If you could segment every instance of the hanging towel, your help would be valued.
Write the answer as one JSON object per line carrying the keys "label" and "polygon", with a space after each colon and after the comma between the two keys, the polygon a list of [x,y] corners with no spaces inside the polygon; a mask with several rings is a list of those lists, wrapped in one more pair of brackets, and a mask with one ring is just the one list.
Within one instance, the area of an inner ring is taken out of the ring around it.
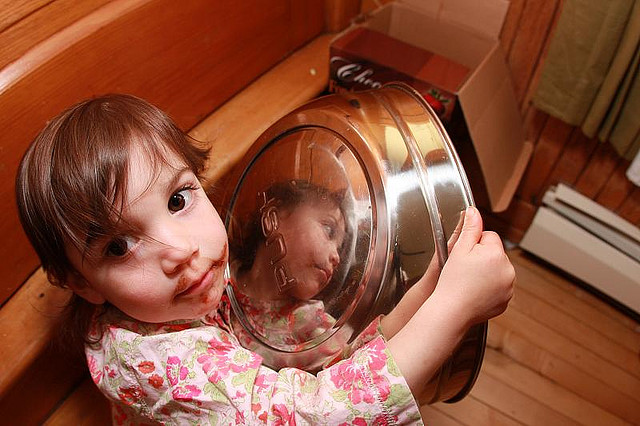
{"label": "hanging towel", "polygon": [[588,137],[597,136],[602,142],[610,142],[619,154],[629,160],[633,159],[640,148],[637,136],[640,130],[640,79],[638,75],[640,59],[640,0],[565,0],[561,14],[548,53],[533,102],[540,109],[572,125],[579,126]]}

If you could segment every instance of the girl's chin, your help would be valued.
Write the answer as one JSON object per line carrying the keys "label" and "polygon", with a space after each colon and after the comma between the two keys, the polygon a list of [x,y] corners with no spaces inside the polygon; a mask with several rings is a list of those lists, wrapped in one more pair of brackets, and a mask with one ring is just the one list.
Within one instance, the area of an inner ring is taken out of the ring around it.
{"label": "girl's chin", "polygon": [[210,314],[217,309],[221,301],[224,290],[224,285],[214,285],[209,291],[200,295],[197,300],[192,302],[198,305],[197,306],[196,318],[200,318],[206,315]]}
{"label": "girl's chin", "polygon": [[298,291],[294,291],[290,294],[298,300],[309,300],[316,296],[324,287],[315,283],[311,285],[304,284],[305,288],[303,289],[298,289]]}

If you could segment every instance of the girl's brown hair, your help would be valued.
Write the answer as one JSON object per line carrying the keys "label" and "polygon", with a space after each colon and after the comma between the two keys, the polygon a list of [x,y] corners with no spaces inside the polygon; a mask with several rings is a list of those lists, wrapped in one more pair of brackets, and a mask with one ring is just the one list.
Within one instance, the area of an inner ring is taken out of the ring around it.
{"label": "girl's brown hair", "polygon": [[[167,153],[177,154],[198,177],[205,167],[208,151],[183,133],[166,114],[146,101],[130,95],[112,94],[80,102],[51,120],[31,144],[21,162],[16,181],[16,193],[19,215],[23,228],[36,251],[51,283],[65,288],[69,273],[75,273],[65,251],[66,244],[72,244],[85,254],[89,241],[104,235],[112,235],[119,225],[122,207],[120,199],[125,201],[130,153],[133,147],[144,150],[150,157],[155,168],[167,162]],[[91,310],[77,306],[76,312]],[[71,304],[80,305],[83,301],[77,300]]]}

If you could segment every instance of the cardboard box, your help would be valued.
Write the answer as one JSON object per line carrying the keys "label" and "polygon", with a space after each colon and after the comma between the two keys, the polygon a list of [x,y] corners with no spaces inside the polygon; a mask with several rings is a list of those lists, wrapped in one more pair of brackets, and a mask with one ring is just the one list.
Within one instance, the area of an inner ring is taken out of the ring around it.
{"label": "cardboard box", "polygon": [[333,40],[330,51],[330,89],[334,91],[370,89],[392,81],[404,81],[414,86],[432,106],[443,122],[460,156],[470,181],[477,204],[496,212],[503,211],[508,207],[523,174],[533,149],[532,143],[525,140],[521,116],[499,40],[499,34],[510,2],[506,0],[397,0],[378,9],[362,22],[351,26]]}
{"label": "cardboard box", "polygon": [[397,81],[406,82],[416,89],[428,102],[442,121],[446,123],[450,122],[456,103],[456,94],[470,73],[469,68],[440,55],[427,51],[365,27],[358,27],[332,42],[331,49],[331,64],[332,76],[330,89],[335,92],[346,90],[363,90],[380,87],[384,82]]}

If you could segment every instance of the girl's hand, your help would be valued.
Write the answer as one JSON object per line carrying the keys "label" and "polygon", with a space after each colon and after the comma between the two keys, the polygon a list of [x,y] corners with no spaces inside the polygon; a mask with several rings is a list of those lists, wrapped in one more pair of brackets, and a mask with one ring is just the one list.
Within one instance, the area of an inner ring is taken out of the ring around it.
{"label": "girl's hand", "polygon": [[425,300],[405,325],[398,329],[388,343],[391,352],[414,395],[418,398],[428,381],[457,346],[470,326],[496,316],[504,311],[512,295],[515,271],[504,251],[500,238],[494,232],[483,232],[482,220],[478,211],[472,207],[466,210],[464,221],[458,240],[454,243],[449,257],[438,280],[433,294]]}
{"label": "girl's hand", "polygon": [[432,297],[438,298],[439,302],[449,306],[452,315],[467,326],[487,320],[504,312],[513,293],[513,284],[515,280],[515,271],[505,252],[499,236],[492,231],[483,231],[482,219],[476,208],[471,207],[466,210],[463,226],[459,238],[453,246],[449,258],[445,264]]}

